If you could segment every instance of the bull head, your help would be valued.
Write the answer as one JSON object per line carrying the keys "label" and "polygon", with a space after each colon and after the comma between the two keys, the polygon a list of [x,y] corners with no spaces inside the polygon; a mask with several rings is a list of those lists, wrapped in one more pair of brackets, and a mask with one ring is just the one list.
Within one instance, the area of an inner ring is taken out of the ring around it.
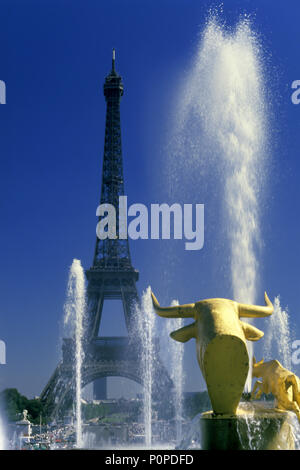
{"label": "bull head", "polygon": [[242,394],[249,370],[249,361],[246,340],[257,341],[264,335],[262,331],[247,323],[243,322],[239,318],[257,318],[269,316],[273,313],[273,305],[265,292],[265,300],[266,306],[258,306],[243,304],[227,299],[218,298],[199,301],[195,303],[163,308],[159,304],[156,298],[152,292],[152,299],[155,312],[160,316],[167,318],[193,318],[195,322],[171,333],[171,337],[176,341],[185,342],[192,338],[196,338],[197,359],[204,378],[206,382],[213,409],[216,414],[235,414]]}

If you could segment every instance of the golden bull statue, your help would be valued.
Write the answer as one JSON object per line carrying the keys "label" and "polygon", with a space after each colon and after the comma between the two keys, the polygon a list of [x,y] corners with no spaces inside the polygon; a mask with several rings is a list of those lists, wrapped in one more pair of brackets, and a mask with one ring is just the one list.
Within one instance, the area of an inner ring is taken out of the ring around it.
{"label": "golden bull statue", "polygon": [[252,375],[257,378],[261,378],[261,381],[256,381],[250,398],[259,399],[263,393],[267,394],[272,393],[276,400],[276,407],[282,410],[293,411],[297,416],[300,422],[300,379],[293,373],[281,365],[279,361],[275,360],[264,362],[263,358],[258,364],[254,358]]}
{"label": "golden bull statue", "polygon": [[246,344],[246,340],[253,341],[259,340],[265,333],[251,325],[240,320],[240,318],[254,318],[270,316],[273,312],[273,305],[265,292],[265,300],[266,306],[258,306],[243,304],[227,299],[218,298],[199,301],[195,303],[165,308],[161,307],[152,292],[153,307],[158,315],[167,318],[193,318],[195,322],[171,333],[171,337],[176,341],[185,342],[192,338],[196,338],[197,359],[204,378],[206,382],[214,414],[224,414],[235,415],[240,400],[243,392],[249,369],[249,358]]}

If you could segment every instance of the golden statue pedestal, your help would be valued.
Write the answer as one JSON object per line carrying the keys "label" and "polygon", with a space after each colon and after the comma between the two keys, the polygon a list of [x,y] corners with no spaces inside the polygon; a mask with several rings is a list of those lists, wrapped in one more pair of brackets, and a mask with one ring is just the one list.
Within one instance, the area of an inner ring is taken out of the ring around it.
{"label": "golden statue pedestal", "polygon": [[295,450],[295,445],[290,418],[290,414],[287,412],[268,407],[268,403],[249,403],[245,402],[240,404],[236,415],[214,415],[212,411],[202,413],[200,418],[201,440],[201,449],[206,450]]}

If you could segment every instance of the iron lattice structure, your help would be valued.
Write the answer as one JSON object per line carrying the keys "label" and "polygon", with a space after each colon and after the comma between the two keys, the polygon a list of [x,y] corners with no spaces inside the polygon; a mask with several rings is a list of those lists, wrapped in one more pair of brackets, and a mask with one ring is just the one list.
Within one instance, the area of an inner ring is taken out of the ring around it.
{"label": "iron lattice structure", "polygon": [[[136,319],[136,314],[139,310],[140,302],[136,286],[140,274],[132,267],[128,239],[119,238],[100,240],[97,236],[95,247],[93,263],[90,269],[85,272],[88,281],[87,298],[86,330],[84,351],[85,355],[82,372],[82,387],[100,378],[112,376],[119,376],[131,379],[142,385],[141,349],[141,343],[135,327]],[[116,211],[117,234],[119,232],[119,197],[124,195],[124,187],[120,115],[120,101],[124,90],[121,76],[117,74],[115,67],[115,53],[113,50],[112,69],[104,82],[104,94],[107,104],[101,193],[100,204],[112,204]],[[74,350],[75,346],[73,338],[64,338],[63,343],[63,358],[41,394],[41,398],[49,415],[54,418],[62,415],[72,402],[75,391],[74,366]],[[118,299],[122,302],[128,336],[124,337],[98,337],[104,301],[107,299]],[[155,373],[153,391],[154,395],[161,396],[171,390],[173,386],[172,382],[159,358],[159,348],[157,340],[154,346]]]}
{"label": "iron lattice structure", "polygon": [[[104,87],[104,93],[107,105],[106,118],[104,151],[102,177],[101,197],[100,204],[112,204],[116,210],[116,216],[117,234],[119,231],[119,197],[124,195],[123,163],[122,156],[120,113],[120,101],[123,94],[123,87],[122,78],[116,73],[115,66],[115,58],[113,55],[112,66],[112,70],[105,80]],[[121,269],[131,268],[131,263],[128,239],[109,239],[101,240],[97,237],[93,265],[95,267],[104,268],[117,267]]]}

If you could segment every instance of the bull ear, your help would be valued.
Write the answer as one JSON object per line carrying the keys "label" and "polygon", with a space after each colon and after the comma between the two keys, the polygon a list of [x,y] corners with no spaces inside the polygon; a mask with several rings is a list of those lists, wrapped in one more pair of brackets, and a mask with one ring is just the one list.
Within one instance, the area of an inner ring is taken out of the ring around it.
{"label": "bull ear", "polygon": [[190,325],[184,327],[180,329],[175,331],[170,334],[171,338],[177,341],[182,342],[186,342],[192,338],[196,338],[196,324],[195,322]]}
{"label": "bull ear", "polygon": [[264,335],[263,331],[260,330],[255,327],[254,326],[244,322],[240,321],[241,324],[246,338],[249,341],[257,341],[263,337]]}

